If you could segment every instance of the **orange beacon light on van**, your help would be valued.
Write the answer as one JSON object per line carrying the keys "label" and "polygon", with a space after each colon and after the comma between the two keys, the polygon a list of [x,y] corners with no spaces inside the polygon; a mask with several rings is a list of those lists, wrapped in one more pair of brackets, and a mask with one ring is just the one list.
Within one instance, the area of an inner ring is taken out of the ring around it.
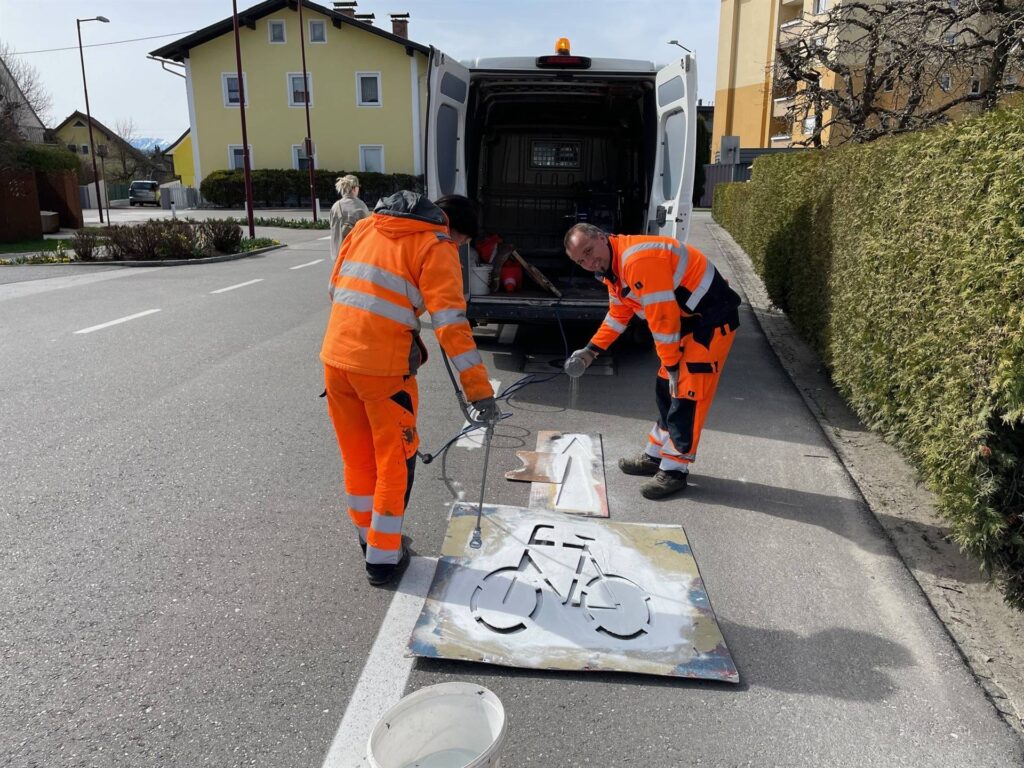
{"label": "orange beacon light on van", "polygon": [[555,47],[555,52],[560,55],[570,55],[570,42],[568,38],[562,37],[557,40]]}
{"label": "orange beacon light on van", "polygon": [[536,57],[535,63],[538,68],[579,69],[589,69],[591,65],[591,59],[587,57],[571,55],[570,42],[568,38],[562,37],[557,40],[555,46],[556,54]]}

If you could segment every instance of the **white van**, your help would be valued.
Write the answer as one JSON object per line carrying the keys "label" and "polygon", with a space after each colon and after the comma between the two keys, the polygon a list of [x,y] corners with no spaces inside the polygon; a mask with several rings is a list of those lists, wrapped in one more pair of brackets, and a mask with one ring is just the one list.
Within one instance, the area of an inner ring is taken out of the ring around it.
{"label": "white van", "polygon": [[563,247],[564,232],[576,221],[588,221],[617,234],[660,234],[686,241],[692,207],[696,133],[696,62],[689,54],[659,70],[651,61],[577,57],[564,39],[559,41],[559,53],[545,56],[479,59],[467,66],[432,48],[430,57],[426,130],[426,185],[430,199],[455,192],[479,201],[482,233],[496,233],[547,276],[563,294],[560,299],[527,279],[521,291],[468,296],[468,315],[473,322],[511,322],[602,318],[607,310],[606,287],[568,260]]}

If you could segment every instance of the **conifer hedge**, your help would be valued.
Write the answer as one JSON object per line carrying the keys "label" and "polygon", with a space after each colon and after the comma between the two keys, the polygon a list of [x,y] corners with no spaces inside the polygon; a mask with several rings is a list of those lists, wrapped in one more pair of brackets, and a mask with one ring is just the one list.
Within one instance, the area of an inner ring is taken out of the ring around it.
{"label": "conifer hedge", "polygon": [[[309,172],[291,169],[259,169],[252,171],[253,199],[257,205],[272,206],[301,206],[309,204]],[[244,175],[241,170],[217,170],[201,181],[200,190],[204,198],[214,205],[225,207],[242,207],[245,200]],[[388,174],[369,172],[354,172],[360,181],[360,196],[372,210],[378,199],[403,189],[422,191],[422,177],[405,174]],[[334,185],[337,178],[351,172],[343,171],[315,170],[314,175],[314,186],[322,207],[329,209],[338,198]]]}
{"label": "conifer hedge", "polygon": [[941,498],[941,507],[959,543],[981,561],[988,574],[1000,584],[1009,604],[1024,610],[1024,108],[999,110],[947,126],[858,146],[758,158],[752,182],[717,186],[712,214],[748,253],[773,299],[823,357],[838,388],[862,420],[904,451]]}

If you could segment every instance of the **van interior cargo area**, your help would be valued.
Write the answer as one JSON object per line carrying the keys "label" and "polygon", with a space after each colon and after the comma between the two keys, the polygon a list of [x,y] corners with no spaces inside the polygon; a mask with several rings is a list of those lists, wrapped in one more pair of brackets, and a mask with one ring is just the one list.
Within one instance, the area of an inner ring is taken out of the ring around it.
{"label": "van interior cargo area", "polygon": [[[573,264],[565,255],[563,241],[566,230],[578,221],[588,221],[611,233],[643,233],[654,162],[656,121],[652,78],[564,75],[475,75],[470,91],[467,152],[478,161],[469,163],[468,187],[481,205],[481,233],[496,233],[547,276],[563,293],[565,301],[591,299],[606,303],[606,290],[592,275]],[[527,279],[522,291],[508,295],[509,300],[527,298],[556,299]]]}

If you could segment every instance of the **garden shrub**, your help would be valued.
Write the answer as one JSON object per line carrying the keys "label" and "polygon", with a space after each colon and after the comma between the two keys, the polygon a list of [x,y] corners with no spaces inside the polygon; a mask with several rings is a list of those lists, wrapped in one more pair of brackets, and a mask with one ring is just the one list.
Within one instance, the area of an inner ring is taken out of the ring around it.
{"label": "garden shrub", "polygon": [[99,232],[94,229],[83,228],[76,231],[71,240],[71,245],[79,261],[92,261],[96,259],[101,241]]}
{"label": "garden shrub", "polygon": [[819,351],[841,393],[862,420],[904,451],[939,496],[941,513],[950,521],[955,538],[1003,588],[1008,603],[1024,610],[1024,108],[998,110],[946,126],[857,146],[757,158],[751,182],[716,187],[713,214],[747,252],[776,304],[787,312],[800,332]]}

